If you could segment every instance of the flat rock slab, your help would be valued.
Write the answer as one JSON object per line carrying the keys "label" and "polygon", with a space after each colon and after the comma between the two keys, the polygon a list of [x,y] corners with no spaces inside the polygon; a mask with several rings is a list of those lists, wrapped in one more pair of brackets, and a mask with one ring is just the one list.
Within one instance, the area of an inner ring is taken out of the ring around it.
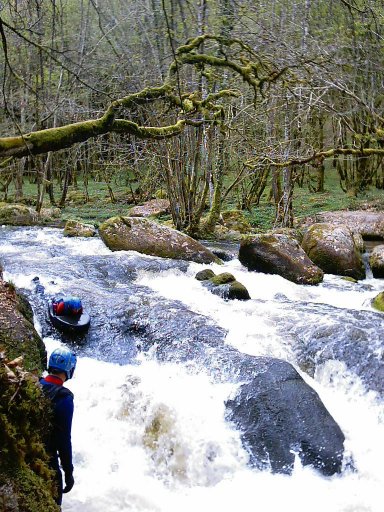
{"label": "flat rock slab", "polygon": [[343,224],[349,227],[353,232],[360,233],[364,239],[375,239],[384,240],[384,212],[359,210],[357,211],[345,211],[321,212],[313,216],[307,218],[302,221],[300,225],[309,225],[315,223],[329,223],[337,225],[341,225]]}

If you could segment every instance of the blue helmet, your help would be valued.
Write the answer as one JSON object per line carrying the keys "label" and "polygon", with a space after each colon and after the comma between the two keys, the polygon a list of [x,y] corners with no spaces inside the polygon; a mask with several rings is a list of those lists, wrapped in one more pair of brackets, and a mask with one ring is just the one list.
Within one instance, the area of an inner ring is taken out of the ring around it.
{"label": "blue helmet", "polygon": [[48,365],[48,369],[58,370],[65,373],[67,381],[72,378],[77,362],[77,358],[75,354],[66,348],[57,348],[52,352],[50,356]]}

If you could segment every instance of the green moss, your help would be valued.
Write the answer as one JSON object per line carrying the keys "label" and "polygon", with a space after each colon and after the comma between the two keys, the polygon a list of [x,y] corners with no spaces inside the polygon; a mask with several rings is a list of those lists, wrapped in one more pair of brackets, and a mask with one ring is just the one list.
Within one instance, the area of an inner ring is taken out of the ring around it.
{"label": "green moss", "polygon": [[381,312],[384,312],[384,292],[380,292],[373,300],[372,303],[373,308]]}
{"label": "green moss", "polygon": [[225,272],[212,277],[210,280],[214,285],[220,285],[224,284],[231,283],[236,280],[235,279],[235,278],[231,273]]}
{"label": "green moss", "polygon": [[53,496],[54,488],[52,471],[48,468],[48,457],[45,451],[43,442],[47,427],[47,417],[48,405],[39,388],[36,384],[36,380],[32,375],[27,373],[19,366],[12,368],[7,367],[4,351],[0,357],[0,443],[2,450],[0,461],[0,494],[3,500],[4,506],[1,510],[11,510],[13,505],[18,512],[39,512],[43,510],[51,512],[55,512],[59,510],[54,501]]}

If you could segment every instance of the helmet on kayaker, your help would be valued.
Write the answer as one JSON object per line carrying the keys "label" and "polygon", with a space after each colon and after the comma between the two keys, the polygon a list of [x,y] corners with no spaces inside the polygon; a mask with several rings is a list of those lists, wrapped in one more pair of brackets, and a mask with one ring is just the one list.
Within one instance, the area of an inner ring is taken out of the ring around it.
{"label": "helmet on kayaker", "polygon": [[53,312],[57,315],[80,316],[83,311],[82,303],[80,298],[73,296],[64,296],[66,297],[54,298],[52,301],[52,306]]}
{"label": "helmet on kayaker", "polygon": [[73,376],[77,361],[76,355],[70,350],[66,348],[61,348],[56,349],[51,353],[48,364],[48,371],[54,370],[64,372],[67,380],[71,379]]}

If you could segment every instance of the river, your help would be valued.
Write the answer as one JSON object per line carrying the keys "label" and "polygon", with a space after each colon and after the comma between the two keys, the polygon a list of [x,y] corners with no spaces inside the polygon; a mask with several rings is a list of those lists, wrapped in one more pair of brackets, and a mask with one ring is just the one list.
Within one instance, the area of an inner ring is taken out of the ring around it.
{"label": "river", "polygon": [[[74,473],[76,483],[71,493],[64,496],[63,512],[212,512],[247,512],[281,510],[288,512],[383,512],[384,474],[381,464],[384,459],[384,408],[382,384],[384,335],[384,316],[371,308],[371,299],[384,289],[384,279],[373,279],[369,272],[365,280],[353,283],[328,274],[319,286],[300,286],[275,276],[247,271],[236,258],[222,265],[210,265],[216,273],[229,271],[248,288],[252,301],[226,301],[212,294],[193,277],[206,265],[158,259],[129,252],[110,252],[99,239],[64,238],[61,230],[50,228],[18,228],[0,227],[0,262],[4,269],[4,277],[26,293],[34,310],[36,327],[42,336],[48,352],[63,343],[69,343],[78,353],[78,363],[74,377],[67,385],[75,393],[75,413],[73,425]],[[353,458],[355,470],[346,469],[339,475],[325,477],[309,467],[302,467],[298,459],[292,475],[280,475],[250,468],[237,431],[224,420],[224,401],[236,391],[236,383],[213,379],[205,368],[192,367],[177,360],[160,362],[154,357],[156,340],[150,340],[154,347],[142,352],[143,333],[130,324],[128,310],[146,304],[153,313],[156,304],[163,308],[164,317],[172,310],[177,321],[172,324],[174,340],[185,334],[181,307],[226,332],[224,342],[247,354],[273,356],[289,361],[316,391],[345,434],[345,453]],[[85,337],[73,340],[64,339],[47,321],[46,299],[60,293],[79,295],[92,318],[90,330]],[[35,276],[44,290],[43,296],[36,288]]]}

